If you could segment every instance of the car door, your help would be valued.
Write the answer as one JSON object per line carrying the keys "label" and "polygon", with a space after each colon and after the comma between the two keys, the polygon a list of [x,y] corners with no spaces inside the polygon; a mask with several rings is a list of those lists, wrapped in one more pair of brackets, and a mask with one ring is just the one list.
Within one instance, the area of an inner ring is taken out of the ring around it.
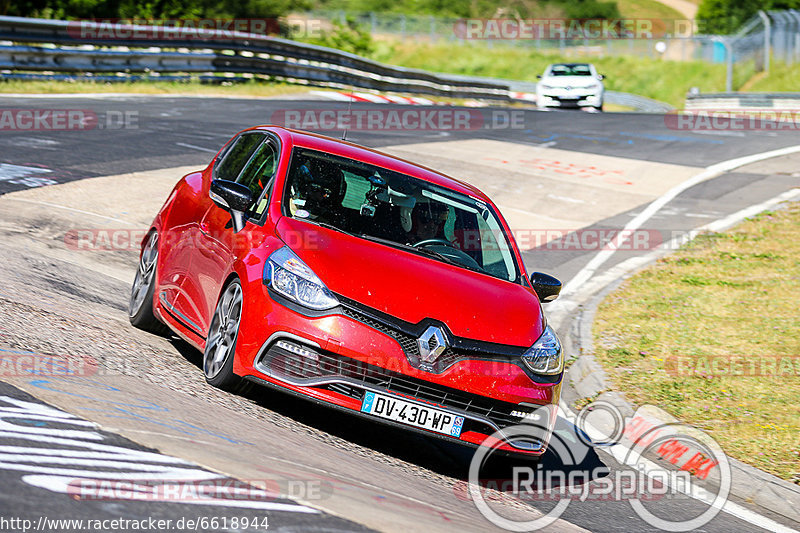
{"label": "car door", "polygon": [[239,234],[233,232],[230,213],[211,202],[197,225],[195,238],[196,249],[187,279],[186,294],[190,294],[195,308],[191,310],[203,332],[207,332],[222,287],[236,257],[247,252],[249,246],[257,245],[260,234],[260,224],[267,207],[277,165],[279,150],[276,140],[264,132],[243,134],[241,150],[235,146],[222,162],[216,177],[244,184],[250,188],[255,202],[247,214],[248,222]]}

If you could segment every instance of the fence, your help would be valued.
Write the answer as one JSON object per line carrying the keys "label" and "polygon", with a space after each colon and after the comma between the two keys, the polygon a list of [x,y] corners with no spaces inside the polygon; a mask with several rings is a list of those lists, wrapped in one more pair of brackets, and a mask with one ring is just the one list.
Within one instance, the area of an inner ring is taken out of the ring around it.
{"label": "fence", "polygon": [[683,61],[694,60],[727,64],[727,91],[733,90],[735,65],[747,70],[745,74],[769,69],[770,58],[792,64],[800,60],[800,10],[761,11],[732,35],[702,35],[696,33],[697,25],[694,21],[658,20],[653,21],[656,30],[648,38],[562,39],[486,39],[466,40],[459,36],[458,27],[464,20],[458,19],[374,13],[347,15],[340,11],[314,11],[305,13],[301,17],[344,22],[349,16],[373,34],[435,42],[469,43],[490,48],[501,47],[525,47],[569,57],[638,56]]}
{"label": "fence", "polygon": [[[509,39],[503,38],[465,39],[460,35],[459,26],[464,24],[464,19],[380,13],[364,13],[356,14],[327,10],[317,10],[295,15],[293,19],[299,21],[312,19],[343,24],[350,18],[373,35],[432,42],[469,43],[490,48],[530,48],[563,56],[592,57],[617,56],[624,55],[685,61],[707,58],[722,62],[724,57],[715,56],[714,48],[719,46],[714,36],[698,35],[693,21],[665,19],[641,19],[655,26],[651,36],[644,38],[609,38],[603,39],[581,38],[561,38]],[[546,22],[558,19],[541,19]]]}

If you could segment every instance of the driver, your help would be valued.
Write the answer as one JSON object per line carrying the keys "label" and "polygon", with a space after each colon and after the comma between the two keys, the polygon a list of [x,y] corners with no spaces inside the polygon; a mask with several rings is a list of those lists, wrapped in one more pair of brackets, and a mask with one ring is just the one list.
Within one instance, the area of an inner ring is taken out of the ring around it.
{"label": "driver", "polygon": [[407,235],[407,240],[410,244],[414,244],[431,239],[439,239],[449,241],[444,234],[444,226],[447,220],[448,214],[448,209],[446,205],[442,203],[430,201],[422,202],[417,201],[413,209],[411,215],[412,226]]}
{"label": "driver", "polygon": [[308,158],[298,169],[297,180],[305,190],[305,201],[303,205],[305,212],[304,216],[315,220],[320,218],[330,222],[337,214],[345,193],[345,186],[342,171],[330,163],[316,159]]}

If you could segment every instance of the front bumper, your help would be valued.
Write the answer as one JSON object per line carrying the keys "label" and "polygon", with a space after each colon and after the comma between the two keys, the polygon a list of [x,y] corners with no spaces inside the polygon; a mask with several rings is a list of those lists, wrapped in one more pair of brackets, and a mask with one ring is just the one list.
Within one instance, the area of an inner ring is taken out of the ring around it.
{"label": "front bumper", "polygon": [[[479,445],[490,435],[511,426],[527,423],[538,438],[533,441],[505,442],[499,450],[537,456],[544,452],[555,422],[556,407],[560,394],[561,376],[539,383],[533,380],[521,367],[506,360],[471,359],[467,357],[453,357],[446,368],[424,370],[413,365],[400,337],[390,335],[381,324],[364,322],[344,314],[348,312],[340,308],[322,316],[307,316],[270,299],[262,309],[251,305],[243,324],[261,324],[253,332],[240,331],[234,370],[237,374],[272,385],[360,414],[364,394],[368,391],[391,395],[466,418],[464,428],[459,439],[404,425],[403,428],[471,445]],[[277,340],[287,341],[298,347],[290,352],[277,346]],[[397,424],[371,415],[362,415],[379,422]]]}
{"label": "front bumper", "polygon": [[542,107],[601,107],[603,103],[603,93],[591,92],[578,92],[557,91],[553,92],[542,92],[537,94],[537,106]]}

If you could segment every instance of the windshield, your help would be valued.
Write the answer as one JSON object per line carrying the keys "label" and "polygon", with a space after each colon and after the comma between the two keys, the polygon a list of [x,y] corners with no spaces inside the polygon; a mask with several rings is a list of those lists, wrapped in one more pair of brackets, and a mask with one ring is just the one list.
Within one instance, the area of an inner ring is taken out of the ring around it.
{"label": "windshield", "polygon": [[510,281],[518,281],[518,268],[508,239],[499,220],[491,208],[479,200],[446,188],[406,175],[350,159],[304,148],[294,148],[284,192],[283,209],[285,215],[304,220],[367,239]]}
{"label": "windshield", "polygon": [[550,75],[552,76],[590,76],[591,74],[589,65],[585,64],[561,64],[557,65],[552,65]]}

